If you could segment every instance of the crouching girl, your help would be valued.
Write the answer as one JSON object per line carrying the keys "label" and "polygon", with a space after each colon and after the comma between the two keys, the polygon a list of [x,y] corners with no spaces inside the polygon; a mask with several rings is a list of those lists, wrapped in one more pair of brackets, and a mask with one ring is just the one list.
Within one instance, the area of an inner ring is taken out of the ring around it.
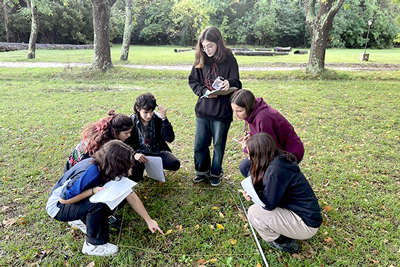
{"label": "crouching girl", "polygon": [[[66,222],[80,220],[83,222],[83,227],[79,227],[87,236],[82,249],[83,253],[88,255],[109,256],[118,252],[118,248],[116,245],[109,243],[109,225],[108,216],[115,212],[103,203],[91,203],[88,198],[104,189],[103,185],[110,180],[129,175],[133,164],[133,151],[130,147],[119,140],[112,140],[105,144],[90,158],[83,160],[74,166],[63,175],[53,188],[50,194],[46,207],[48,214],[56,220]],[[157,229],[162,235],[163,233],[155,220],[151,219],[142,203],[136,194],[133,192],[116,208],[121,208],[127,201],[132,207],[146,222],[151,232],[154,233]]]}
{"label": "crouching girl", "polygon": [[[249,220],[262,238],[271,246],[277,249],[289,252],[298,251],[298,245],[293,239],[303,240],[308,239],[315,235],[322,222],[322,218],[318,201],[310,185],[297,164],[296,159],[292,154],[278,148],[277,144],[272,136],[266,133],[259,133],[247,139],[247,147],[251,164],[250,173],[255,190],[261,201],[265,204],[264,209],[260,204],[255,204],[250,207],[248,211]],[[244,190],[243,194],[246,200],[250,201],[251,197]]]}

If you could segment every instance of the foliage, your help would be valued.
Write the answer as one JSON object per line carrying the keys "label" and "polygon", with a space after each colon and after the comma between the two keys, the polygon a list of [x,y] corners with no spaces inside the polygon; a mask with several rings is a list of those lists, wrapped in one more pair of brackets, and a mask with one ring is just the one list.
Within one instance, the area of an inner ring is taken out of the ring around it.
{"label": "foliage", "polygon": [[[244,45],[310,47],[309,33],[305,23],[304,0],[248,0],[244,1],[230,0],[136,0],[135,5],[135,15],[136,24],[133,29],[131,42],[136,44],[193,46],[201,30],[210,25],[220,27],[229,45]],[[365,44],[368,20],[372,18],[374,22],[370,30],[368,46],[372,48],[389,48],[393,45],[393,41],[400,32],[400,24],[399,19],[400,9],[399,4],[391,0],[376,1],[372,0],[346,0],[345,4],[335,17],[333,27],[330,33],[328,47],[343,48],[362,48]],[[90,1],[84,0],[68,1],[68,4],[63,4],[62,0],[48,0],[48,4],[44,6],[46,10],[39,8],[40,25],[38,39],[39,43],[51,42],[60,43],[93,43],[92,17]],[[16,42],[28,42],[30,29],[29,13],[24,11],[26,0],[22,0],[16,3],[8,1],[8,6],[12,40]],[[111,41],[115,43],[121,43],[124,29],[124,1],[120,0],[113,6],[110,24]],[[0,40],[4,37],[4,25],[0,15]]]}
{"label": "foliage", "polygon": [[343,6],[343,9],[339,11],[334,20],[333,27],[330,34],[330,41],[327,47],[350,48],[361,48],[365,46],[366,38],[368,27],[368,20],[372,20],[373,24],[371,25],[369,39],[368,43],[371,48],[389,48],[393,46],[393,40],[400,31],[400,24],[395,22],[395,17],[398,12],[398,7],[391,5],[389,0],[381,1],[377,3],[373,0],[347,0]]}
{"label": "foliage", "polygon": [[209,22],[210,18],[209,14],[214,12],[214,8],[210,4],[208,1],[205,2],[201,0],[175,0],[173,6],[171,10],[170,15],[173,25],[170,30],[171,43],[183,46],[196,44],[198,36],[203,28],[209,26]]}

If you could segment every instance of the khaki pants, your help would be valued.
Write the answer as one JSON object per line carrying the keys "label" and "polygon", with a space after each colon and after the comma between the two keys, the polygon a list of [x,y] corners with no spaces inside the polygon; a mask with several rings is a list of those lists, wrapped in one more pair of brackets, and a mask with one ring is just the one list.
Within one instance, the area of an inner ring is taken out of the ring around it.
{"label": "khaki pants", "polygon": [[281,208],[276,208],[270,211],[263,208],[259,204],[255,204],[249,207],[248,216],[252,226],[256,229],[259,234],[265,241],[270,242],[275,240],[281,235],[294,239],[301,240],[308,239],[315,235],[319,228],[308,227],[304,222],[299,216],[290,210],[285,209]]}

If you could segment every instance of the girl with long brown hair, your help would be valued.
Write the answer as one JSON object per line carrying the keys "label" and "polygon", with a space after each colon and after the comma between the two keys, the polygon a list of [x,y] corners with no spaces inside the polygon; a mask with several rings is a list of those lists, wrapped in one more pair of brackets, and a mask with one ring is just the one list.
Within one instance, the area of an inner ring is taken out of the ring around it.
{"label": "girl with long brown hair", "polygon": [[[294,239],[302,240],[310,238],[315,235],[322,222],[322,218],[318,201],[310,185],[297,164],[296,159],[292,154],[281,149],[277,145],[273,137],[266,133],[258,133],[247,140],[247,148],[251,163],[250,174],[256,192],[260,199],[265,204],[265,208],[258,204],[253,204],[248,211],[248,216],[251,223],[260,235],[270,246],[283,251],[292,252],[298,250],[298,246]],[[244,190],[243,194],[246,200],[250,201],[251,197]]]}

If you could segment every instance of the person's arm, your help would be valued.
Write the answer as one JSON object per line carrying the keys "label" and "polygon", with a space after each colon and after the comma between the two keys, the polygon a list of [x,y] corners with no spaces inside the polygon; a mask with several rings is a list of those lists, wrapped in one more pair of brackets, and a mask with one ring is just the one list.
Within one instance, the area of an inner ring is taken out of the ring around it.
{"label": "person's arm", "polygon": [[72,204],[80,201],[86,198],[90,197],[95,194],[105,189],[104,187],[93,187],[95,188],[88,189],[70,199],[66,200],[61,198],[59,198],[59,202],[62,204]]}
{"label": "person's arm", "polygon": [[204,83],[204,79],[202,78],[201,77],[202,69],[195,68],[194,65],[189,76],[189,85],[194,93],[199,97],[201,97],[205,94],[208,89],[205,85]]}
{"label": "person's arm", "polygon": [[236,58],[232,55],[231,54],[232,58],[229,62],[229,75],[223,78],[229,82],[229,86],[231,87],[235,87],[239,89],[243,88],[242,87],[242,84],[239,77],[239,69]]}
{"label": "person's arm", "polygon": [[150,217],[145,208],[143,204],[135,192],[132,192],[126,199],[127,201],[130,205],[146,222],[150,231],[153,233],[157,230],[158,231],[163,235],[164,235],[163,231],[159,228],[158,223]]}

